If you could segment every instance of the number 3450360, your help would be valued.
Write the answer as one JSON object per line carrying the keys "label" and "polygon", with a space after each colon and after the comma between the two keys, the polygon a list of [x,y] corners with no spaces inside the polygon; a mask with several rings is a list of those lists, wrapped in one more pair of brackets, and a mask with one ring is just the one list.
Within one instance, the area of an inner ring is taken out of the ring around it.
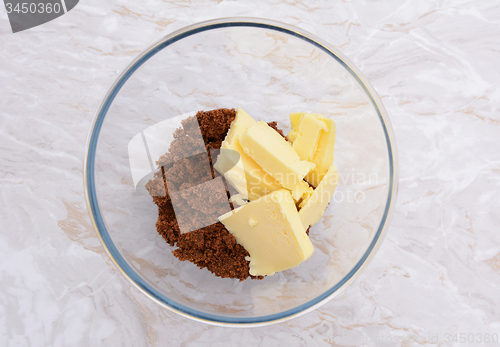
{"label": "number 3450360", "polygon": [[60,3],[17,3],[14,7],[12,3],[5,3],[7,13],[14,13],[12,12],[21,13],[25,13],[23,14],[30,13],[34,14],[37,13],[58,13],[62,10]]}

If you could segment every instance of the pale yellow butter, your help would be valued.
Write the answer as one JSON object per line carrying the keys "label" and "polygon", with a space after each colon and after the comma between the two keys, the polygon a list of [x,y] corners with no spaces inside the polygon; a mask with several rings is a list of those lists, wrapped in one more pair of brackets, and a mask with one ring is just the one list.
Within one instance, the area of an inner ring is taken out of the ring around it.
{"label": "pale yellow butter", "polygon": [[281,189],[271,193],[223,215],[218,218],[235,237],[238,243],[242,245],[249,253],[250,268],[249,273],[254,276],[272,275],[276,272],[295,267],[310,257],[314,250],[313,246],[302,223],[289,190]]}
{"label": "pale yellow butter", "polygon": [[290,131],[287,135],[287,139],[293,143],[295,139],[298,134],[298,127],[305,113],[306,112],[300,112],[296,113],[291,113],[289,116],[291,123],[292,131]]}
{"label": "pale yellow butter", "polygon": [[[321,115],[304,113],[293,113],[289,115],[292,127],[292,129],[286,137],[293,143],[293,146],[302,159],[306,158],[317,165],[305,177],[306,181],[315,187],[317,187],[334,161],[334,151],[336,136],[336,130],[334,121]],[[319,123],[314,122],[312,118],[316,118]],[[316,140],[316,149],[312,149]],[[307,120],[307,126],[302,124]],[[314,150],[314,156],[310,156]],[[323,129],[318,132],[319,127]],[[326,124],[326,129],[322,127]]]}
{"label": "pale yellow butter", "polygon": [[291,123],[292,130],[294,131],[298,130],[298,128],[302,119],[302,117],[307,113],[305,112],[299,112],[295,113],[291,113],[289,116]]}
{"label": "pale yellow butter", "polygon": [[299,206],[301,208],[298,213],[305,229],[317,223],[323,215],[325,210],[333,195],[339,181],[339,175],[335,165],[331,165],[331,166],[319,184],[307,200],[304,200]]}
{"label": "pale yellow butter", "polygon": [[289,143],[265,122],[259,121],[250,126],[246,132],[240,136],[240,143],[243,149],[249,156],[278,182],[284,187],[290,190],[294,189],[299,185],[306,174],[315,167],[315,164],[301,159]]}
{"label": "pale yellow butter", "polygon": [[323,116],[308,113],[304,114],[296,131],[292,131],[291,133],[296,133],[294,137],[293,146],[300,158],[303,160],[313,161],[318,146],[318,142],[323,133],[329,131],[328,127]]}
{"label": "pale yellow butter", "polygon": [[251,158],[244,152],[239,142],[239,137],[246,132],[249,127],[256,123],[252,117],[242,109],[238,107],[236,116],[231,125],[227,135],[221,146],[221,152],[214,167],[243,197],[251,201],[256,199],[275,190],[282,188],[280,184],[271,176],[266,172]]}
{"label": "pale yellow butter", "polygon": [[335,124],[333,120],[328,118],[324,119],[328,127],[329,131],[322,134],[319,140],[318,145],[315,156],[312,162],[316,163],[318,170],[324,172],[328,171],[334,160],[334,151],[336,136],[336,129]]}
{"label": "pale yellow butter", "polygon": [[334,151],[336,136],[336,130],[334,121],[331,119],[325,118],[325,121],[330,131],[322,133],[322,134],[319,140],[317,148],[313,161],[317,165],[314,169],[310,171],[306,177],[306,180],[313,186],[317,187],[330,167],[334,161]]}

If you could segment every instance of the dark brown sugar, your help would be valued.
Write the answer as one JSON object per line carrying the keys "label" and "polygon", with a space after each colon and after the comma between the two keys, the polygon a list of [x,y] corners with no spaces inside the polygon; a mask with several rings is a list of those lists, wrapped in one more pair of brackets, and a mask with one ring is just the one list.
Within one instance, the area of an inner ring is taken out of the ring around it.
{"label": "dark brown sugar", "polygon": [[[219,277],[243,280],[249,277],[261,279],[262,276],[256,277],[249,275],[249,261],[244,259],[250,254],[237,243],[235,237],[216,218],[233,208],[228,202],[229,193],[227,185],[213,168],[215,158],[211,158],[211,153],[220,148],[225,137],[236,114],[235,109],[218,109],[210,111],[200,111],[194,116],[181,121],[182,126],[174,131],[174,140],[170,143],[169,151],[156,162],[158,169],[153,179],[146,184],[146,188],[158,207],[157,231],[169,245],[179,247],[172,252],[181,261],[187,260],[202,268],[206,268]],[[267,123],[284,137],[276,122]],[[206,226],[207,221],[212,221],[211,225]],[[197,205],[196,201],[204,201]]]}
{"label": "dark brown sugar", "polygon": [[[210,156],[210,149],[219,149],[236,114],[235,109],[218,109],[206,112],[201,111],[197,113],[196,117],[191,117],[184,120],[181,127],[174,132],[174,138],[167,153],[160,157],[157,163],[159,169],[155,174],[153,179],[146,184],[146,188],[158,207],[158,219],[156,225],[158,233],[172,246],[177,246],[173,253],[180,260],[187,260],[193,262],[201,268],[205,267],[216,275],[222,277],[236,278],[243,280],[249,277],[249,262],[244,259],[249,254],[241,245],[237,244],[233,235],[218,221],[212,224],[187,233],[181,233],[179,223],[188,230],[204,224],[207,214],[211,216],[225,214],[227,207],[227,194],[212,197],[212,203],[193,207],[196,195],[206,195],[207,191],[202,191],[215,177]],[[182,221],[178,221],[172,202],[173,196],[177,212],[182,211],[181,215],[187,217]],[[221,201],[226,201],[225,205],[216,203]],[[200,130],[203,142],[199,137]]]}

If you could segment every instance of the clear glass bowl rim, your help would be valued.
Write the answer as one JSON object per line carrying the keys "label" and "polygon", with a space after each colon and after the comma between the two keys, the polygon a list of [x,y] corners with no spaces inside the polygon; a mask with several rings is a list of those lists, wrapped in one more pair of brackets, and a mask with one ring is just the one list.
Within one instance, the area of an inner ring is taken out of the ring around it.
{"label": "clear glass bowl rim", "polygon": [[[373,88],[359,70],[345,57],[327,42],[306,31],[281,22],[261,18],[239,17],[230,17],[211,20],[198,23],[180,29],[164,37],[138,55],[118,77],[109,89],[97,110],[92,123],[87,140],[83,171],[85,198],[90,217],[95,230],[107,254],[121,273],[136,287],[148,297],[162,306],[185,317],[215,325],[231,326],[238,327],[267,325],[284,321],[311,311],[324,304],[338,294],[357,278],[373,257],[379,247],[388,229],[390,218],[394,209],[398,185],[398,173],[397,150],[391,125],[383,104]],[[275,314],[256,317],[230,317],[205,313],[177,303],[159,292],[142,278],[127,262],[115,246],[105,225],[98,204],[94,178],[95,157],[99,135],[104,119],[111,104],[121,88],[133,73],[150,58],[161,50],[178,41],[201,32],[227,27],[254,27],[267,29],[295,36],[313,45],[329,55],[339,63],[348,71],[364,90],[377,113],[383,128],[388,150],[389,168],[389,185],[387,201],[380,225],[378,227],[374,238],[366,251],[350,272],[334,286],[322,294],[312,300],[292,309]]]}

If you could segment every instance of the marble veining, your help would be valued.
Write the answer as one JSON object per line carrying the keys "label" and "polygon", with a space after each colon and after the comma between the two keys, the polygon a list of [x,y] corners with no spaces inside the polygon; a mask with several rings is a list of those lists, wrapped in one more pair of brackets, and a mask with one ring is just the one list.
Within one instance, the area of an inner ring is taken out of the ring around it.
{"label": "marble veining", "polygon": [[[494,333],[500,341],[500,217],[500,135],[500,72],[498,68],[500,37],[500,6],[494,1],[345,2],[265,0],[257,3],[248,1],[175,1],[119,2],[90,0],[81,2],[66,15],[44,25],[12,35],[5,11],[0,10],[0,173],[1,199],[0,226],[0,346],[207,346],[211,345],[314,346],[368,346],[459,345],[460,334],[475,340],[471,345],[494,345]],[[90,223],[83,196],[82,167],[86,138],[96,108],[111,83],[138,53],[164,35],[195,22],[227,16],[253,16],[277,20],[303,28],[338,47],[362,71],[380,95],[392,122],[399,153],[400,175],[399,196],[389,232],[377,255],[361,276],[341,294],[317,310],[287,322],[266,327],[239,329],[215,327],[189,320],[156,305],[122,277],[101,246]]]}

